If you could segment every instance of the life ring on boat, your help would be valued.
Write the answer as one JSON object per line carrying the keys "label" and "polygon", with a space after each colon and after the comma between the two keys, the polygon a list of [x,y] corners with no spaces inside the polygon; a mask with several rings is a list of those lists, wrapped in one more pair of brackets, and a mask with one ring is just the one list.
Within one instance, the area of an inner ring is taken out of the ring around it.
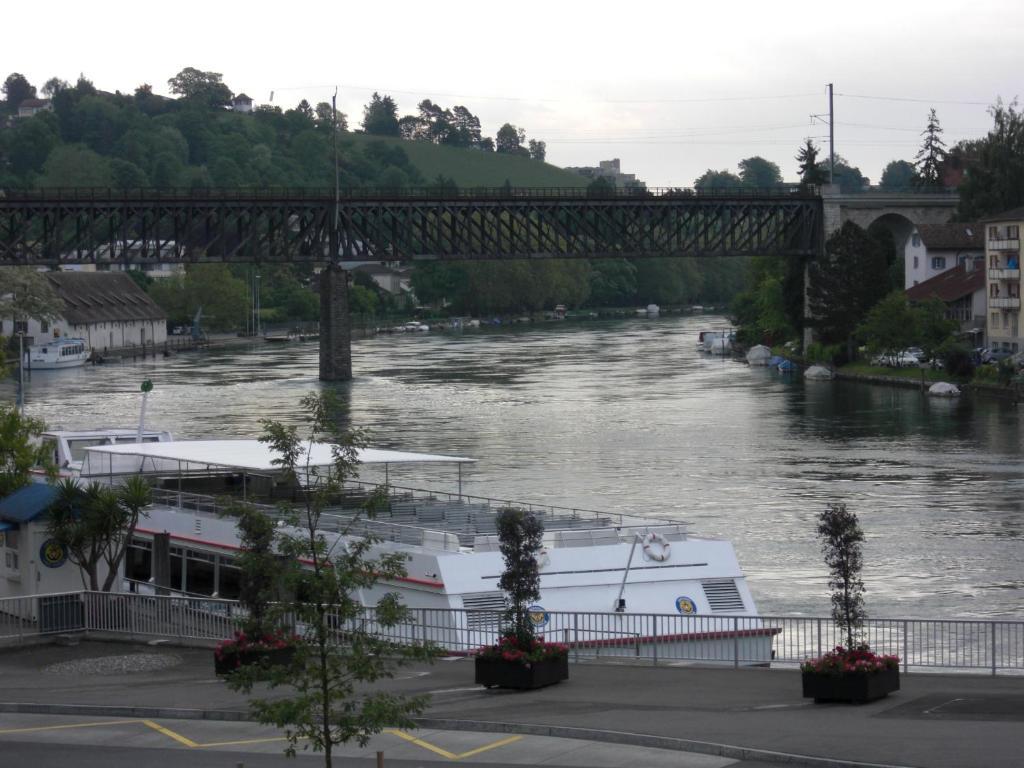
{"label": "life ring on boat", "polygon": [[662,562],[669,559],[671,551],[671,547],[670,543],[664,535],[656,532],[648,532],[643,539],[643,550],[646,556],[650,559],[657,562]]}

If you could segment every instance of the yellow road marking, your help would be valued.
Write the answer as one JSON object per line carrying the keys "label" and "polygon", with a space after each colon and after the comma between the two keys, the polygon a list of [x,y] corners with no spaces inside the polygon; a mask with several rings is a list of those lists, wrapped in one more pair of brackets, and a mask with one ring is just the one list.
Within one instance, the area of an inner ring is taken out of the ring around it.
{"label": "yellow road marking", "polygon": [[196,747],[204,748],[243,745],[273,742],[286,740],[286,737],[267,737],[263,738],[218,742],[195,744]]}
{"label": "yellow road marking", "polygon": [[460,757],[458,755],[397,729],[387,729],[383,732],[398,736],[400,738],[451,760],[456,760]]}
{"label": "yellow road marking", "polygon": [[[115,720],[111,721],[90,722],[6,729],[0,730],[0,735],[51,731],[134,724],[139,723],[170,738],[187,748],[207,748],[267,743],[286,740],[286,737],[268,737],[205,743],[199,743],[151,720]],[[513,743],[523,738],[521,735],[510,736],[462,753],[454,753],[443,748],[398,729],[384,729],[384,733],[391,734],[452,761],[466,758]]]}
{"label": "yellow road marking", "polygon": [[187,747],[194,748],[202,746],[188,738],[150,720],[142,720],[141,722],[148,727],[170,738]]}
{"label": "yellow road marking", "polygon": [[70,724],[43,726],[8,729],[0,730],[0,735],[7,734],[28,733],[55,730],[120,725],[129,724],[139,722],[136,720],[120,720],[116,721],[92,722]]}
{"label": "yellow road marking", "polygon": [[469,751],[458,754],[458,758],[460,759],[476,755],[517,741],[523,738],[521,735],[515,735]]}
{"label": "yellow road marking", "polygon": [[451,760],[458,760],[485,752],[517,741],[524,738],[520,735],[511,736],[477,748],[458,754],[449,751],[397,729],[385,729],[384,733],[395,735],[407,741]]}

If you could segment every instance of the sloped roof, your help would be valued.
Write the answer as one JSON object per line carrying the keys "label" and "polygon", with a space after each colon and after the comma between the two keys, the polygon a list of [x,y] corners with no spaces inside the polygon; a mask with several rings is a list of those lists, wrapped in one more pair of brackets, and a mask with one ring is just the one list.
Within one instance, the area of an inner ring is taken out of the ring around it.
{"label": "sloped roof", "polygon": [[985,284],[985,271],[981,268],[977,268],[967,271],[966,264],[961,264],[906,290],[906,297],[912,301],[921,301],[926,300],[934,296],[947,303],[960,299],[979,290],[984,290]]}
{"label": "sloped roof", "polygon": [[61,314],[69,323],[77,325],[101,322],[119,322],[137,320],[166,321],[167,315],[135,282],[129,275],[121,272],[50,272],[45,275],[53,284],[59,296],[63,299],[65,307]]}
{"label": "sloped roof", "polygon": [[48,106],[50,103],[49,99],[30,98],[22,101],[18,106],[19,109],[26,108],[39,108]]}
{"label": "sloped roof", "polygon": [[1024,207],[1013,208],[982,220],[985,223],[1009,221],[1014,222],[1024,220]]}
{"label": "sloped roof", "polygon": [[248,102],[250,103],[254,100],[250,97],[248,97],[245,93],[241,93],[233,98],[233,103],[244,102]]}
{"label": "sloped roof", "polygon": [[929,250],[958,250],[975,249],[981,251],[984,247],[983,228],[975,223],[946,223],[948,224],[919,225],[917,229],[922,241]]}
{"label": "sloped roof", "polygon": [[18,523],[25,523],[33,521],[46,512],[56,499],[58,494],[58,489],[54,486],[41,483],[31,483],[0,500],[0,520]]}
{"label": "sloped roof", "polygon": [[366,264],[355,267],[352,271],[364,273],[370,275],[389,275],[400,274],[397,270],[382,264]]}

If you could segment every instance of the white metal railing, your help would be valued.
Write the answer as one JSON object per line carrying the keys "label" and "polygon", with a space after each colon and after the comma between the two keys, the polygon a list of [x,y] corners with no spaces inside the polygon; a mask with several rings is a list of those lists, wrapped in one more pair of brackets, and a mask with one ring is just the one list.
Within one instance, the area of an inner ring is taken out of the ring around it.
{"label": "white metal railing", "polygon": [[[624,657],[654,664],[668,662],[792,666],[843,643],[843,636],[831,618],[780,616],[746,616],[559,612],[549,612],[535,617],[539,632],[549,640],[569,644],[574,661]],[[45,636],[73,632],[111,633],[138,637],[159,637],[187,641],[214,641],[230,637],[245,613],[237,601],[202,597],[80,591],[58,594],[0,599],[0,643],[18,643]],[[1024,674],[1024,620],[934,620],[930,619],[867,619],[860,637],[877,652],[899,655],[904,671],[947,670]],[[495,641],[501,624],[501,612],[440,609],[410,609],[408,620],[389,628],[379,625],[373,608],[366,608],[359,619],[334,623],[339,639],[357,627],[398,643],[429,642],[452,654],[469,654]]]}

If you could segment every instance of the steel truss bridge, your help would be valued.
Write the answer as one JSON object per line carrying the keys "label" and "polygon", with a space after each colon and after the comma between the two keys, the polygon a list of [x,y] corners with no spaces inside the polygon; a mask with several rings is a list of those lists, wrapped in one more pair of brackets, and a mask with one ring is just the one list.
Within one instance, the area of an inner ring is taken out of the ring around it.
{"label": "steel truss bridge", "polygon": [[792,187],[768,190],[619,190],[595,196],[580,188],[504,189],[343,189],[336,198],[334,189],[234,189],[150,190],[66,189],[0,190],[0,266],[91,263],[282,262],[384,261],[426,259],[459,260],[547,258],[640,258],[674,256],[815,256],[821,246],[823,227],[822,200],[815,192]]}

